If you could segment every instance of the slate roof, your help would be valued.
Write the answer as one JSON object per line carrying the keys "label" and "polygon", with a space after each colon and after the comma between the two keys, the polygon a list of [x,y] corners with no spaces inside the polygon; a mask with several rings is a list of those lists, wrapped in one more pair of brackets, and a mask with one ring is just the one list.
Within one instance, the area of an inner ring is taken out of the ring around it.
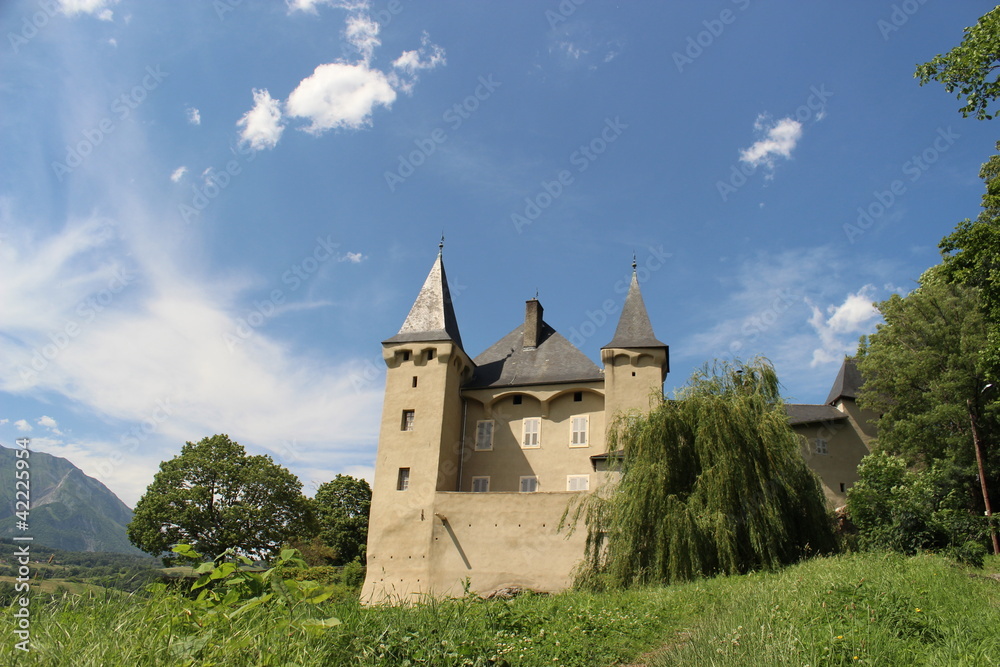
{"label": "slate roof", "polygon": [[668,346],[655,337],[641,293],[635,271],[634,271],[629,289],[613,339],[603,348],[664,348]]}
{"label": "slate roof", "polygon": [[465,388],[474,388],[576,382],[599,381],[604,379],[600,368],[564,337],[543,321],[539,345],[535,349],[524,348],[524,325],[519,326],[474,359],[477,371]]}
{"label": "slate roof", "polygon": [[790,425],[796,425],[814,423],[828,421],[836,421],[847,419],[847,415],[829,405],[795,404],[784,404],[785,411],[788,415]]}
{"label": "slate roof", "polygon": [[439,253],[407,317],[398,333],[384,342],[388,343],[399,342],[424,342],[452,340],[462,349],[462,342],[451,298],[441,253]]}
{"label": "slate roof", "polygon": [[845,359],[839,371],[836,379],[826,402],[829,405],[833,405],[839,398],[847,398],[856,399],[860,388],[863,383],[863,379],[854,359]]}

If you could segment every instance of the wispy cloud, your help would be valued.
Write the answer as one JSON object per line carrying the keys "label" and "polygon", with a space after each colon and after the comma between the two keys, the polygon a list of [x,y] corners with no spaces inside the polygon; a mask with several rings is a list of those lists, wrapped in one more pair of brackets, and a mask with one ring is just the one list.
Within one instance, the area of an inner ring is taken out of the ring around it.
{"label": "wispy cloud", "polygon": [[186,166],[180,166],[171,173],[170,180],[175,183],[179,182],[187,172],[188,170]]}
{"label": "wispy cloud", "polygon": [[186,116],[189,123],[193,125],[201,125],[201,117],[199,109],[194,107],[190,107],[186,109]]}
{"label": "wispy cloud", "polygon": [[14,422],[14,424],[18,431],[25,432],[30,432],[34,429],[25,419],[21,419]]}
{"label": "wispy cloud", "polygon": [[796,120],[788,117],[773,121],[764,115],[760,115],[755,122],[754,129],[762,137],[748,148],[740,151],[740,160],[754,167],[764,165],[769,171],[773,171],[777,158],[791,159],[791,155],[802,135],[802,124]]}
{"label": "wispy cloud", "polygon": [[867,284],[856,292],[848,294],[843,303],[838,305],[832,304],[823,309],[809,302],[812,313],[809,322],[819,337],[821,346],[814,349],[811,366],[838,361],[845,355],[850,355],[856,352],[859,338],[862,334],[869,333],[880,314],[873,304],[876,290],[875,285]]}
{"label": "wispy cloud", "polygon": [[252,89],[254,105],[251,110],[245,113],[237,123],[238,127],[242,128],[240,135],[241,141],[248,145],[255,150],[266,148],[273,148],[279,141],[284,129],[279,101],[272,98],[267,90]]}
{"label": "wispy cloud", "polygon": [[59,0],[59,8],[61,12],[68,16],[73,16],[79,14],[91,14],[102,20],[111,21],[113,17],[113,12],[109,7],[117,4],[118,0]]}

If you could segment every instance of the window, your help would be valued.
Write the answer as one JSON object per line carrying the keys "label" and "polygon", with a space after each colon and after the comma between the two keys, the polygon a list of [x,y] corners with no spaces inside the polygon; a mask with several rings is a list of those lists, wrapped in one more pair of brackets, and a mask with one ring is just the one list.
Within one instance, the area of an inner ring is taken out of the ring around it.
{"label": "window", "polygon": [[839,484],[841,494],[842,492],[843,494],[846,490],[846,486],[843,482]]}
{"label": "window", "polygon": [[409,361],[410,359],[410,353],[407,349],[402,352],[402,360],[405,361]]}
{"label": "window", "polygon": [[429,349],[426,353],[426,358],[429,362],[429,360],[433,360],[435,357],[435,350],[433,349]]}
{"label": "window", "polygon": [[521,476],[519,479],[519,491],[522,493],[531,493],[537,491],[538,481],[536,476]]}
{"label": "window", "polygon": [[494,424],[493,420],[481,420],[477,421],[475,449],[481,451],[493,449],[493,436]]}
{"label": "window", "polygon": [[403,410],[402,414],[401,427],[401,431],[414,431],[414,426],[415,414],[414,410]]}
{"label": "window", "polygon": [[540,428],[540,418],[525,418],[523,422],[522,447],[527,448],[534,448],[540,446],[539,432]]}
{"label": "window", "polygon": [[489,492],[490,480],[490,476],[474,476],[472,479],[472,491],[476,493],[484,493]]}
{"label": "window", "polygon": [[827,440],[819,438],[815,439],[815,453],[820,455],[824,455],[828,454],[828,445]]}
{"label": "window", "polygon": [[412,379],[412,387],[415,388],[417,387],[418,383],[418,378],[417,376],[413,376]]}
{"label": "window", "polygon": [[404,491],[408,489],[409,482],[410,468],[399,468],[398,472],[397,483],[397,490]]}
{"label": "window", "polygon": [[522,403],[523,397],[520,395],[517,395],[513,396],[512,401],[513,405],[521,405]]}
{"label": "window", "polygon": [[572,427],[572,434],[570,444],[571,447],[584,447],[588,446],[587,434],[588,428],[588,422],[589,418],[586,416],[576,416],[571,419]]}
{"label": "window", "polygon": [[579,391],[574,393],[573,401],[576,402],[582,402],[583,392]]}
{"label": "window", "polygon": [[567,491],[589,491],[589,475],[567,475]]}

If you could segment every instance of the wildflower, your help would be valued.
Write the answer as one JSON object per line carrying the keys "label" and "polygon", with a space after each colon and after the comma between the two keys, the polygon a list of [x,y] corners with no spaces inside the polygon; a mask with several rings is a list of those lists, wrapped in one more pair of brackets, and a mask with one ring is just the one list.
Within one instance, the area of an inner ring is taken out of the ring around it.
{"label": "wildflower", "polygon": [[920,608],[916,608],[915,610],[918,614],[919,613],[922,611]]}

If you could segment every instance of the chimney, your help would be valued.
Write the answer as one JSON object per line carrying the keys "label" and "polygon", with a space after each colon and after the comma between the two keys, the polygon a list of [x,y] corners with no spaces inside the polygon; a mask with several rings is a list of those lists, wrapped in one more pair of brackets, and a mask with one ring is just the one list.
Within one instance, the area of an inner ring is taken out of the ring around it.
{"label": "chimney", "polygon": [[543,319],[542,321],[543,308],[537,299],[526,300],[526,312],[525,316],[523,346],[526,349],[535,349],[539,345],[542,332]]}

